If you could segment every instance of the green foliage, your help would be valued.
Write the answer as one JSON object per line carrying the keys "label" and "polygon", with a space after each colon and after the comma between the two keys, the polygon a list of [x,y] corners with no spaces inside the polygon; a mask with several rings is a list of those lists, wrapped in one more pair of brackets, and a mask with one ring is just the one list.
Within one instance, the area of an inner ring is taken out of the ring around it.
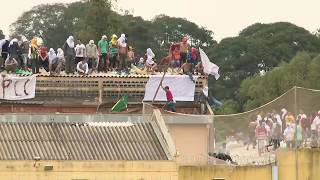
{"label": "green foliage", "polygon": [[24,13],[20,16],[16,22],[12,24],[13,33],[23,35],[30,39],[35,36],[41,36],[49,47],[57,48],[62,46],[67,37],[71,35],[85,43],[92,39],[96,42],[105,34],[109,37],[113,34],[120,36],[121,32],[129,35],[128,41],[129,45],[133,46],[137,54],[143,55],[148,47],[152,48],[156,54],[158,60],[167,54],[169,46],[168,37],[170,41],[179,40],[185,35],[189,36],[194,46],[198,46],[209,47],[216,44],[212,37],[213,33],[205,28],[199,26],[185,19],[171,17],[163,15],[158,16],[151,21],[147,21],[139,17],[135,17],[129,14],[121,15],[112,10],[112,0],[88,0],[67,4],[63,4],[39,5]]}
{"label": "green foliage", "polygon": [[257,76],[262,71],[267,72],[278,66],[284,62],[288,62],[295,56],[298,51],[320,52],[320,42],[317,37],[306,30],[302,28],[286,22],[278,22],[280,23],[264,24],[255,24],[246,28],[236,37],[223,39],[218,45],[211,48],[208,52],[209,57],[217,64],[220,66],[221,78],[217,81],[210,81],[209,83],[218,99],[232,99],[236,101],[240,104],[240,110],[244,110],[244,107],[254,107],[258,105],[253,102],[247,101],[248,105],[242,104],[244,103],[239,96],[239,90],[241,82],[248,77]]}
{"label": "green foliage", "polygon": [[231,99],[222,101],[223,103],[223,105],[217,109],[216,109],[214,113],[218,115],[223,114],[233,114],[238,112],[239,108],[239,106],[237,102],[233,100],[232,101]]}
{"label": "green foliage", "polygon": [[5,37],[5,36],[2,30],[0,28],[0,39],[6,38]]}
{"label": "green foliage", "polygon": [[252,77],[249,77],[242,82],[239,90],[239,94],[240,98],[244,103],[244,110],[249,110],[262,105],[274,99],[282,94],[294,86],[299,86],[313,88],[320,88],[320,83],[316,79],[320,77],[320,73],[319,69],[320,65],[320,56],[315,56],[315,53],[300,52],[288,63],[284,63],[263,75],[256,75]]}

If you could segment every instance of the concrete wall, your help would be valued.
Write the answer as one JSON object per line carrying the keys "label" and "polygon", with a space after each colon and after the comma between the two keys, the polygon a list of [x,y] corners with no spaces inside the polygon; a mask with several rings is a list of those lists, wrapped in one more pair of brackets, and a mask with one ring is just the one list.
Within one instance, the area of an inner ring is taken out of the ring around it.
{"label": "concrete wall", "polygon": [[[34,161],[0,161],[0,179],[3,180],[81,180],[109,180],[107,179],[116,180],[178,180],[178,167],[174,161],[102,161],[39,161],[34,165]],[[53,165],[53,170],[49,171],[45,171],[44,169],[46,165]]]}
{"label": "concrete wall", "polygon": [[207,124],[167,124],[170,133],[176,146],[177,151],[179,152],[180,158],[180,164],[184,165],[189,164],[199,163],[199,161],[208,161],[205,157],[209,154],[208,153],[209,129]]}
{"label": "concrete wall", "polygon": [[[320,180],[320,149],[306,149],[294,151],[295,150],[279,150],[277,153],[278,180]],[[226,180],[272,180],[272,165],[260,166],[241,166],[236,167],[230,166],[217,165],[215,166],[181,166],[179,170],[179,180],[212,180],[215,178],[223,178]]]}
{"label": "concrete wall", "polygon": [[305,150],[300,150],[296,151],[292,150],[281,150],[277,152],[277,158],[279,170],[279,180],[319,180],[320,178],[320,149],[303,149]]}
{"label": "concrete wall", "polygon": [[[214,180],[214,178],[219,178],[227,180],[271,180],[271,166],[259,166],[261,167],[253,166],[243,167],[221,166],[205,166],[201,167],[191,166],[183,166],[185,167],[180,167],[179,172],[179,180]],[[285,179],[288,180],[292,180],[290,179]]]}

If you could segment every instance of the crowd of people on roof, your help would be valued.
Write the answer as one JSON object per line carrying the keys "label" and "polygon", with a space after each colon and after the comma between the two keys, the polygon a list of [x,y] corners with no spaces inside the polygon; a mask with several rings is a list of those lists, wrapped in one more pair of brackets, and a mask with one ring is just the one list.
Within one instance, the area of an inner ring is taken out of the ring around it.
{"label": "crowd of people on roof", "polygon": [[292,148],[307,147],[318,147],[320,144],[320,111],[317,112],[308,116],[300,109],[300,113],[295,116],[292,112],[288,112],[285,108],[281,109],[281,114],[277,113],[275,110],[271,113],[264,113],[262,112],[257,115],[256,120],[254,117],[249,124],[249,137],[250,139],[247,145],[247,149],[248,151],[251,144],[254,149],[258,144],[258,149],[260,153],[266,151],[268,147],[272,146],[274,150],[280,147]]}
{"label": "crowd of people on roof", "polygon": [[46,46],[41,38],[34,37],[30,42],[25,38],[19,40],[15,38],[11,39],[7,36],[0,41],[0,52],[1,50],[0,67],[1,71],[5,70],[9,73],[28,73],[32,74],[47,73],[51,75],[58,75],[63,71],[67,74],[74,74],[87,75],[93,73],[102,73],[113,72],[119,74],[127,74],[131,73],[142,74],[152,74],[169,69],[178,74],[188,74],[191,78],[193,74],[199,74],[203,73],[203,67],[200,60],[198,49],[194,47],[190,47],[187,37],[182,37],[181,42],[173,43],[172,42],[167,56],[161,59],[156,56],[151,48],[146,49],[145,55],[139,56],[135,56],[134,48],[128,45],[127,41],[128,35],[122,33],[120,37],[114,34],[109,38],[104,34],[96,45],[94,40],[90,40],[86,46],[81,40],[77,40],[72,36],[68,37],[62,47],[55,50]]}

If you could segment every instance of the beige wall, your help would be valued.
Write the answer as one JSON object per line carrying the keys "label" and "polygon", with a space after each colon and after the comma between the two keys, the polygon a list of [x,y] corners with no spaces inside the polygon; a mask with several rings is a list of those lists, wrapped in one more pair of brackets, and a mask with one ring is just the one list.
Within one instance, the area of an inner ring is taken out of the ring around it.
{"label": "beige wall", "polygon": [[[278,180],[320,180],[320,149],[305,149],[296,151],[287,149],[285,150],[279,150],[276,154],[277,158],[278,172]],[[224,178],[227,180],[272,180],[272,164],[264,166],[235,166],[237,167],[220,165],[212,166],[181,166],[179,169],[179,180],[212,180],[215,178]]]}
{"label": "beige wall", "polygon": [[[89,180],[161,180],[178,180],[178,167],[175,162],[171,161],[40,161],[36,163],[36,167],[34,167],[34,161],[0,161],[0,179],[3,180],[70,180],[74,179]],[[53,165],[53,171],[44,171],[44,165]]]}
{"label": "beige wall", "polygon": [[190,164],[193,160],[197,161],[201,161],[206,159],[202,159],[208,154],[208,144],[209,132],[208,125],[204,124],[169,124],[168,127],[169,130],[180,156],[180,160],[182,164]]}
{"label": "beige wall", "polygon": [[285,180],[289,179],[296,180],[319,180],[320,178],[320,150],[318,149],[305,149],[296,151],[290,150],[281,150],[277,152],[277,157],[279,169],[279,180]]}
{"label": "beige wall", "polygon": [[[202,166],[204,167],[188,166],[180,167],[179,172],[179,180],[212,180],[215,178],[223,178],[226,180],[271,180],[271,166],[260,166],[258,167],[254,166],[242,167],[222,166],[216,165],[218,166]],[[289,180],[291,179],[287,179],[285,180]]]}

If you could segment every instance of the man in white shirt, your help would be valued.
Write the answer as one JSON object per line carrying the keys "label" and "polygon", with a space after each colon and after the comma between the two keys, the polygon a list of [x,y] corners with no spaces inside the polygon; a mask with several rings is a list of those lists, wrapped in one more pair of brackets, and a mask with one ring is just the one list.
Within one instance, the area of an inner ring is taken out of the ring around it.
{"label": "man in white shirt", "polygon": [[88,75],[89,73],[89,68],[87,63],[85,59],[84,59],[78,63],[77,66],[77,72],[81,75]]}
{"label": "man in white shirt", "polygon": [[78,42],[78,43],[75,48],[75,54],[76,52],[75,59],[75,63],[77,64],[83,60],[86,56],[86,48],[84,44],[83,45],[79,39]]}

